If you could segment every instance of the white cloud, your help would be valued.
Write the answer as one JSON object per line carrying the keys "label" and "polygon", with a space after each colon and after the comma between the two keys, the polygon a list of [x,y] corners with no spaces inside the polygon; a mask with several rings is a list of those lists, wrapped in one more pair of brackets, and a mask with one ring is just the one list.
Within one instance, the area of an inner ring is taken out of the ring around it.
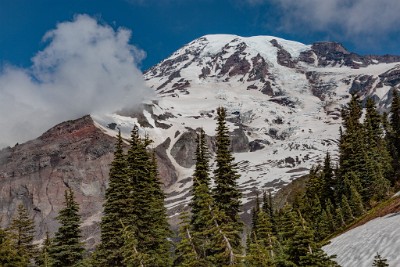
{"label": "white cloud", "polygon": [[284,29],[289,30],[296,28],[299,24],[305,26],[310,30],[331,31],[338,34],[346,34],[347,36],[356,35],[381,35],[397,31],[398,20],[400,12],[400,1],[396,0],[247,0],[249,4],[254,4],[263,2],[277,5],[281,12],[281,24]]}
{"label": "white cloud", "polygon": [[3,67],[0,73],[0,129],[0,144],[12,145],[17,142],[22,142],[38,136],[43,132],[55,124],[65,120],[77,118],[86,114],[107,113],[117,111],[124,107],[132,107],[153,95],[153,91],[145,86],[142,74],[136,65],[146,56],[143,51],[129,44],[131,34],[129,30],[121,28],[115,30],[110,26],[100,24],[94,19],[86,15],[78,15],[71,21],[59,23],[55,29],[45,34],[44,41],[48,43],[44,50],[37,53],[33,58],[31,68],[23,69],[8,65]]}

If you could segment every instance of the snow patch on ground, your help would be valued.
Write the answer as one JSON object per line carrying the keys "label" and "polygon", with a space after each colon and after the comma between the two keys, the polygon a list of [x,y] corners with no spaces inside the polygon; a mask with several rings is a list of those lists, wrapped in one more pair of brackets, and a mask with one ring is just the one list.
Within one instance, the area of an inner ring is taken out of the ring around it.
{"label": "snow patch on ground", "polygon": [[365,224],[349,231],[331,240],[331,243],[323,248],[329,255],[337,254],[337,259],[336,260],[342,267],[366,267],[372,266],[373,259],[377,252],[384,258],[388,260],[389,266],[400,266],[400,213],[394,213],[372,220]]}

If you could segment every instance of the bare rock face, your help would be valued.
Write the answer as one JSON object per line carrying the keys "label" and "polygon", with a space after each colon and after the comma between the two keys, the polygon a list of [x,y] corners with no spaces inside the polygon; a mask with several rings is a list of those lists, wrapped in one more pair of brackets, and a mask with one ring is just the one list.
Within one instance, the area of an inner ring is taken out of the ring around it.
{"label": "bare rock face", "polygon": [[[13,217],[19,203],[23,203],[34,219],[37,233],[36,239],[43,239],[47,230],[52,234],[59,228],[54,218],[63,206],[64,192],[68,187],[74,191],[76,199],[80,206],[80,212],[82,220],[83,239],[88,247],[93,247],[99,240],[100,233],[99,224],[101,217],[105,191],[108,184],[110,165],[113,159],[114,147],[116,139],[102,132],[94,123],[90,115],[76,120],[64,122],[52,128],[36,139],[12,148],[6,148],[0,151],[0,214],[2,226],[7,226]],[[165,159],[165,149],[161,146],[156,149],[157,158],[159,162],[159,172],[166,187],[176,181],[175,169],[170,162]]]}
{"label": "bare rock face", "polygon": [[396,67],[378,76],[383,84],[393,87],[398,86],[400,83],[400,67],[398,64]]}
{"label": "bare rock face", "polygon": [[274,39],[270,41],[272,45],[278,49],[277,56],[277,61],[280,65],[291,68],[294,68],[296,64],[293,60],[291,54],[282,47],[282,45],[280,45],[276,39]]}
{"label": "bare rock face", "polygon": [[93,236],[98,235],[98,227],[93,228],[93,223],[99,221],[102,209],[104,194],[108,178],[109,167],[112,160],[115,140],[97,129],[89,115],[77,120],[65,122],[54,127],[35,140],[11,148],[7,148],[1,151],[0,174],[0,211],[3,218],[2,222],[3,226],[9,223],[19,203],[24,203],[33,217],[36,225],[37,239],[42,239],[46,231],[54,232],[58,226],[54,219],[58,212],[63,207],[64,191],[70,187],[75,193],[76,199],[80,206],[80,213],[83,219],[83,232],[84,238],[89,238],[88,243],[89,247],[94,241]]}

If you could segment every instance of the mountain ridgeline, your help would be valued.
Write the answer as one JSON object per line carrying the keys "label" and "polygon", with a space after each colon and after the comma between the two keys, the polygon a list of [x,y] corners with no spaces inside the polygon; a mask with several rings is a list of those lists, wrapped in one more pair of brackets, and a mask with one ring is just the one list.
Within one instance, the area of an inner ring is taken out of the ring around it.
{"label": "mountain ridgeline", "polygon": [[[34,140],[0,150],[0,206],[2,228],[8,227],[14,219],[18,205],[22,203],[32,218],[35,229],[34,240],[45,240],[47,231],[52,238],[60,225],[54,220],[64,205],[63,191],[71,188],[80,207],[82,236],[87,248],[93,249],[103,238],[100,232],[106,211],[103,205],[111,182],[110,177],[118,127],[123,139],[130,140],[131,129],[137,126],[139,135],[154,140],[150,147],[154,150],[159,175],[165,196],[165,206],[169,221],[175,230],[180,221],[188,221],[180,227],[191,231],[194,213],[181,217],[182,207],[191,206],[194,186],[193,173],[198,168],[196,135],[201,131],[209,159],[210,173],[218,167],[218,137],[215,125],[219,118],[218,107],[224,107],[229,149],[235,159],[234,187],[238,190],[230,193],[239,197],[242,212],[231,230],[225,228],[233,236],[243,234],[241,220],[247,225],[258,216],[250,215],[258,192],[268,191],[275,192],[290,182],[306,175],[310,177],[305,196],[299,197],[299,202],[315,203],[314,218],[330,216],[335,223],[326,231],[313,237],[312,249],[320,247],[319,242],[386,197],[396,185],[399,170],[397,152],[399,147],[396,135],[396,91],[400,85],[400,58],[396,56],[362,56],[351,52],[338,43],[324,42],[307,45],[269,36],[243,37],[231,35],[208,35],[193,41],[144,73],[146,84],[157,92],[158,98],[134,108],[109,115],[86,116],[80,119],[61,123]],[[294,213],[287,216],[303,222],[299,227],[317,232],[322,223],[310,220],[310,207],[295,204],[287,210]],[[137,248],[136,230],[123,221],[118,231],[122,231],[131,249]],[[247,251],[261,249],[269,255],[279,255],[265,244],[247,244]],[[231,244],[235,262],[243,260],[244,245],[237,247]],[[283,247],[291,246],[275,229],[271,236]],[[224,186],[218,189],[202,187],[200,191],[223,192]],[[221,203],[217,211],[211,211],[216,217],[225,204]],[[259,219],[266,222],[267,211],[263,212]],[[214,224],[214,232],[220,228],[219,218]],[[127,151],[130,146],[123,142],[123,151]],[[235,213],[223,215],[233,220]],[[390,113],[389,117],[381,117],[384,112]],[[212,201],[206,196],[202,201]],[[333,169],[328,175],[326,169]],[[248,240],[254,240],[250,233]]]}

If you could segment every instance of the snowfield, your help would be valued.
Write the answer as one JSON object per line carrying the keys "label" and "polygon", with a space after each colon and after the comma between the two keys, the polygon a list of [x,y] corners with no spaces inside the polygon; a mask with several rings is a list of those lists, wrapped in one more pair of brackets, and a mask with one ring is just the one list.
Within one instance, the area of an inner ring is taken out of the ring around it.
{"label": "snowfield", "polygon": [[399,212],[374,219],[365,224],[351,230],[333,239],[330,244],[322,248],[330,255],[336,254],[337,256],[336,260],[342,267],[371,267],[377,251],[383,258],[387,258],[389,266],[400,266],[400,212]]}
{"label": "snowfield", "polygon": [[[145,110],[142,117],[147,121],[147,126],[140,127],[141,133],[147,133],[154,141],[155,148],[169,138],[171,142],[166,153],[178,176],[177,182],[166,189],[168,205],[169,209],[188,203],[190,199],[188,192],[191,186],[190,178],[194,167],[183,167],[170,153],[172,148],[185,132],[202,127],[208,136],[214,136],[216,125],[216,108],[222,106],[227,109],[229,129],[239,131],[249,142],[258,142],[258,148],[234,153],[241,176],[239,183],[243,194],[243,204],[247,203],[253,199],[255,190],[277,190],[290,181],[306,174],[312,166],[321,163],[327,151],[335,158],[340,123],[340,109],[348,101],[350,88],[354,85],[359,88],[358,84],[363,82],[356,80],[368,75],[374,83],[365,85],[364,95],[372,95],[378,98],[381,106],[385,106],[390,87],[383,83],[378,86],[379,75],[395,68],[399,63],[374,63],[362,68],[353,68],[343,65],[343,61],[333,61],[323,68],[317,64],[325,57],[320,58],[313,51],[311,46],[271,36],[242,37],[234,35],[205,35],[189,43],[143,74],[147,85],[157,92],[159,98],[149,104],[152,110]],[[115,123],[121,130],[124,137],[129,137],[133,125],[140,123],[137,119],[114,114],[94,116],[95,121],[105,129],[111,123]],[[302,53],[312,52],[313,64],[301,61]],[[158,121],[169,127],[157,127]],[[105,130],[114,137],[117,132]],[[155,121],[157,116],[165,116],[162,120]]]}

